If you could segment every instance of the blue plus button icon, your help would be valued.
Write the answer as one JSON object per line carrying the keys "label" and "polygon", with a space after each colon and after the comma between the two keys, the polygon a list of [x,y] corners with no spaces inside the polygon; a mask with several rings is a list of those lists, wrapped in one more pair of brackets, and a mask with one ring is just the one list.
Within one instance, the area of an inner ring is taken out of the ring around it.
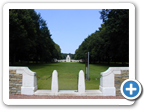
{"label": "blue plus button icon", "polygon": [[[133,88],[133,84],[132,83],[130,84],[130,88],[126,88],[126,91],[130,91],[130,95],[133,95],[133,91],[136,91],[137,90],[137,88]],[[139,87],[138,88],[139,88]]]}
{"label": "blue plus button icon", "polygon": [[133,97],[137,95],[139,91],[139,87],[137,83],[133,81],[129,81],[125,83],[123,87],[123,91],[125,95],[129,97]]}
{"label": "blue plus button icon", "polygon": [[126,80],[122,83],[121,88],[121,92],[124,97],[128,99],[135,99],[140,95],[141,91],[141,86],[139,82],[135,80],[128,80],[130,79]]}

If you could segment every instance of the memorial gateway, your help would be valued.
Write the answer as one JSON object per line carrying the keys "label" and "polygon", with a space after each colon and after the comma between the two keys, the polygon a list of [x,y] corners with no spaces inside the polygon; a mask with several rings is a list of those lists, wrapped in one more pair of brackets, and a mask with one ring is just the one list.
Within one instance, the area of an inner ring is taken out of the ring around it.
{"label": "memorial gateway", "polygon": [[82,62],[82,59],[78,60],[75,60],[71,59],[71,58],[68,54],[66,58],[66,59],[59,60],[55,59],[54,62]]}

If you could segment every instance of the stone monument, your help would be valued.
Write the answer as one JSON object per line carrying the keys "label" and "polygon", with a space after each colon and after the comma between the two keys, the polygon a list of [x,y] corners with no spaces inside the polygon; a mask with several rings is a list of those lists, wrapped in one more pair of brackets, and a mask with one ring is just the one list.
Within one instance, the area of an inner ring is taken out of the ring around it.
{"label": "stone monument", "polygon": [[69,55],[67,55],[66,60],[66,62],[71,62],[71,59]]}

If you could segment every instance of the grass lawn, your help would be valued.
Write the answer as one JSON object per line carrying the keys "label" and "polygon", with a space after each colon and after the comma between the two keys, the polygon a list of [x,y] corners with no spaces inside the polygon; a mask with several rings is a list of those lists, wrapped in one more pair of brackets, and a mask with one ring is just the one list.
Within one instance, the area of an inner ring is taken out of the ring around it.
{"label": "grass lawn", "polygon": [[[73,62],[60,62],[58,63],[39,64],[33,64],[28,66],[32,71],[36,72],[39,77],[43,78],[47,78],[51,75],[52,75],[53,70],[57,70],[59,76],[58,78],[59,86],[59,90],[77,90],[78,84],[78,77],[77,77],[80,70],[83,70],[85,73],[85,64],[81,63]],[[94,64],[90,64],[89,67],[89,77],[90,79],[94,79],[100,75],[100,73],[108,69],[108,66]],[[45,89],[50,90],[51,88],[51,82],[52,78],[50,78],[47,80],[42,80],[37,78],[37,81],[38,89]],[[86,89],[86,90],[95,89],[99,89],[100,79],[96,80],[85,81]]]}

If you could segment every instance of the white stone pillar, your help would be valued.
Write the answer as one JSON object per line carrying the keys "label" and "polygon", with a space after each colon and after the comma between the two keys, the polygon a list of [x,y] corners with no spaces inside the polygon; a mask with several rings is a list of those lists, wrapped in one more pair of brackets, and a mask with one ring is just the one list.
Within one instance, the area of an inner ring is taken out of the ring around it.
{"label": "white stone pillar", "polygon": [[53,93],[58,92],[58,73],[55,69],[52,74],[52,79],[51,88],[51,92],[55,92]]}
{"label": "white stone pillar", "polygon": [[82,93],[85,92],[85,81],[84,74],[83,70],[80,70],[79,74],[78,87],[78,92]]}
{"label": "white stone pillar", "polygon": [[106,71],[101,73],[100,84],[99,88],[103,95],[104,96],[116,96],[116,92],[115,83],[114,74],[121,74],[121,70],[129,70],[129,67],[109,67],[107,71],[106,69]]}
{"label": "white stone pillar", "polygon": [[16,70],[16,73],[21,73],[22,75],[22,83],[21,90],[21,94],[29,95],[33,95],[34,93],[37,89],[37,83],[36,72],[32,72],[28,67],[9,67],[9,70]]}

